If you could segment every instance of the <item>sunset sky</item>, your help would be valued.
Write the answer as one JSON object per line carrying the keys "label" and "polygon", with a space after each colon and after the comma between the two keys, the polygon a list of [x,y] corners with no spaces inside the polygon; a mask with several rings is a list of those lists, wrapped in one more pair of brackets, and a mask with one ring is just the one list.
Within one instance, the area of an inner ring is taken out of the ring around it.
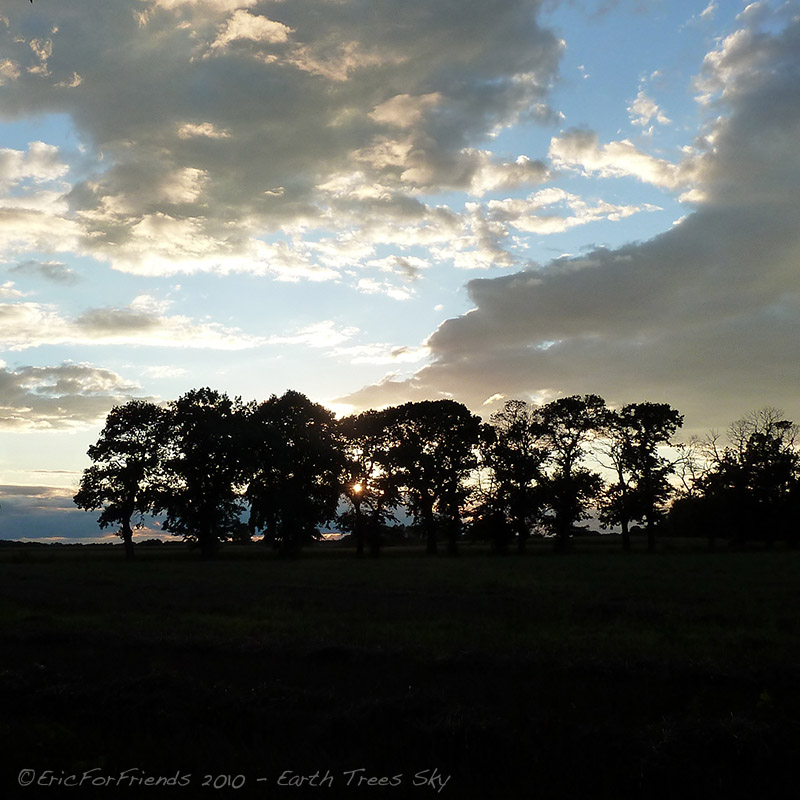
{"label": "sunset sky", "polygon": [[800,422],[800,1],[664,0],[40,0],[1,0],[0,25],[0,538],[97,537],[96,516],[73,509],[71,498],[108,409],[135,397],[164,402],[206,384],[250,401],[295,388],[340,413],[412,400],[454,397],[487,419],[508,398],[543,401],[574,393],[598,392],[612,405],[646,400],[670,403],[687,416],[682,436],[707,432],[768,404]]}

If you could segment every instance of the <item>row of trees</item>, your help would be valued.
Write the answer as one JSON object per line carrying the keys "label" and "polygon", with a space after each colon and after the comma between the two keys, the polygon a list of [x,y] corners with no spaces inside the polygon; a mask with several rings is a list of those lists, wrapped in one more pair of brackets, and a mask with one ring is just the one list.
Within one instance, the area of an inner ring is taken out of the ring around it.
{"label": "row of trees", "polygon": [[739,440],[725,449],[710,439],[702,469],[694,447],[671,459],[664,453],[684,418],[667,404],[642,402],[611,410],[598,395],[570,396],[540,406],[512,399],[485,424],[462,404],[452,400],[414,402],[336,419],[330,411],[294,390],[250,405],[207,387],[189,392],[165,407],[137,400],[111,410],[98,440],[87,452],[93,464],[85,470],[74,502],[82,509],[101,510],[100,527],[118,526],[129,558],[133,556],[133,528],[148,515],[161,515],[163,530],[197,543],[205,557],[212,557],[223,539],[248,540],[258,534],[289,556],[332,521],[353,536],[358,554],[379,552],[382,531],[401,507],[411,516],[432,554],[442,537],[453,554],[467,525],[503,550],[515,542],[520,550],[533,533],[553,533],[557,547],[565,550],[577,523],[594,512],[604,526],[621,528],[624,548],[629,549],[631,527],[638,523],[646,529],[649,549],[654,548],[656,531],[677,491],[681,498],[672,504],[671,520],[687,529],[730,517],[742,530],[798,496],[798,465],[794,447],[794,426],[774,414],[767,425],[761,417],[739,424]]}

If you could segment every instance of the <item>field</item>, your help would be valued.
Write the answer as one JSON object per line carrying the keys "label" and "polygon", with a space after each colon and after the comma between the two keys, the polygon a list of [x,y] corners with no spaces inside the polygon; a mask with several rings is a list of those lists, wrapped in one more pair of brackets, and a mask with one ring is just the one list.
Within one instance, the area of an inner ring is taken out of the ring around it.
{"label": "field", "polygon": [[[740,796],[789,797],[786,780],[794,780],[800,733],[800,553],[788,551],[707,552],[693,543],[669,543],[655,554],[619,552],[617,541],[605,537],[558,556],[543,542],[524,556],[497,557],[477,546],[465,548],[460,558],[429,558],[411,548],[389,548],[381,558],[359,560],[348,550],[318,548],[293,561],[280,560],[261,547],[226,548],[216,562],[203,562],[182,547],[140,548],[135,563],[125,563],[119,547],[0,548],[0,687],[3,796],[258,797],[643,798]],[[19,770],[32,770],[34,786],[18,787]],[[175,783],[159,787],[145,784],[147,777]]]}

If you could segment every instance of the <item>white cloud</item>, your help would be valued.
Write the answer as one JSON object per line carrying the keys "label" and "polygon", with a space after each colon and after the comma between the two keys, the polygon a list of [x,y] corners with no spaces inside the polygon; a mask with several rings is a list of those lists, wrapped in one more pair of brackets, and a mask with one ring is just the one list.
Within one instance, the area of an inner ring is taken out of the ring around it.
{"label": "white cloud", "polygon": [[508,199],[500,201],[492,200],[487,205],[487,215],[489,219],[511,226],[522,231],[543,234],[559,233],[574,227],[603,219],[616,220],[644,211],[656,210],[654,206],[642,205],[631,205],[621,206],[602,201],[591,205],[581,198],[558,188],[549,188],[531,195],[524,199]]}
{"label": "white cloud", "polygon": [[188,370],[184,368],[168,365],[154,365],[146,367],[142,370],[142,374],[147,377],[158,380],[178,377],[182,377],[188,374]]}
{"label": "white cloud", "polygon": [[556,168],[577,169],[587,174],[595,173],[601,177],[632,176],[644,182],[668,189],[687,188],[695,166],[690,158],[679,164],[645,154],[627,139],[599,146],[597,134],[585,129],[571,129],[552,139],[549,154]]}
{"label": "white cloud", "polygon": [[340,327],[333,320],[325,320],[320,322],[312,324],[301,329],[294,334],[287,336],[272,336],[267,340],[267,344],[290,344],[303,345],[314,348],[327,348],[334,347],[358,334],[358,328],[351,326]]}
{"label": "white cloud", "polygon": [[10,280],[0,284],[0,299],[18,298],[23,296],[23,293],[14,288],[14,283]]}
{"label": "white cloud", "polygon": [[39,141],[30,142],[27,152],[5,148],[0,148],[0,189],[12,184],[16,184],[29,178],[36,183],[43,183],[55,180],[63,176],[68,170],[68,166],[59,160],[59,148]]}
{"label": "white cloud", "polygon": [[511,190],[527,184],[537,184],[542,183],[550,177],[547,168],[543,162],[532,160],[526,156],[519,156],[514,162],[498,162],[489,151],[464,150],[462,156],[474,158],[475,164],[469,185],[470,194],[481,196],[489,192]]}
{"label": "white cloud", "polygon": [[227,21],[223,29],[211,45],[211,49],[225,48],[232,42],[242,39],[270,44],[286,43],[293,30],[286,25],[263,16],[254,15],[243,9],[238,9]]}
{"label": "white cloud", "polygon": [[51,306],[32,302],[0,303],[0,347],[14,351],[45,345],[68,344],[96,345],[127,344],[161,347],[180,347],[236,350],[257,347],[266,341],[262,338],[250,336],[214,323],[198,323],[184,315],[166,315],[164,305],[145,295],[137,298],[127,307],[93,308],[72,319],[64,318]]}
{"label": "white cloud", "polygon": [[180,139],[190,139],[196,137],[202,137],[210,139],[225,139],[230,138],[230,133],[224,129],[218,129],[212,122],[194,123],[187,122],[180,125],[176,131]]}
{"label": "white cloud", "polygon": [[375,344],[358,345],[334,348],[329,354],[331,357],[348,359],[351,364],[367,364],[384,365],[406,363],[418,363],[430,356],[430,351],[427,346],[412,347],[392,345],[383,343],[373,343]]}
{"label": "white cloud", "polygon": [[644,89],[640,88],[636,98],[627,109],[634,125],[644,128],[650,124],[652,119],[662,125],[669,124],[671,121],[655,102],[654,100],[647,95]]}
{"label": "white cloud", "polygon": [[383,281],[379,281],[369,278],[364,278],[358,281],[357,287],[359,291],[368,294],[382,294],[399,301],[410,300],[414,295],[413,290],[407,287],[399,286]]}
{"label": "white cloud", "polygon": [[436,92],[414,97],[408,94],[397,95],[375,107],[368,115],[378,123],[392,127],[405,128],[410,128],[419,124],[428,110],[436,107],[442,100],[441,92]]}

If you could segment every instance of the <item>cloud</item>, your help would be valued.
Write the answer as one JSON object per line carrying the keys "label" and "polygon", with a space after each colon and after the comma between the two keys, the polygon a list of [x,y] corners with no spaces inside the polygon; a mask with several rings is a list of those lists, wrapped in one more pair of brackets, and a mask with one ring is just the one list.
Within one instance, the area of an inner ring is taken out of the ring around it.
{"label": "cloud", "polygon": [[179,126],[177,132],[180,139],[189,139],[195,137],[205,137],[211,139],[225,139],[230,138],[230,133],[223,129],[217,129],[211,122],[195,123],[191,123],[187,122]]}
{"label": "cloud", "polygon": [[30,142],[28,150],[24,151],[5,148],[0,148],[0,189],[29,179],[37,184],[55,180],[63,176],[68,170],[68,166],[60,160],[58,147],[38,141]]}
{"label": "cloud", "polygon": [[272,44],[285,43],[294,31],[284,24],[259,15],[254,15],[243,9],[238,9],[227,21],[224,28],[210,46],[211,50],[227,48],[233,41],[242,40]]}
{"label": "cloud", "polygon": [[31,275],[56,283],[71,285],[76,283],[80,280],[78,276],[72,269],[67,267],[63,262],[51,260],[45,261],[41,261],[30,259],[12,266],[9,271],[16,274]]}
{"label": "cloud", "polygon": [[22,297],[23,293],[14,288],[14,283],[10,280],[0,284],[0,299],[17,298]]}
{"label": "cloud", "polygon": [[[561,394],[597,392],[612,402],[667,401],[686,414],[688,431],[723,427],[749,410],[767,404],[779,406],[795,419],[800,418],[800,374],[787,354],[800,338],[800,208],[795,201],[800,169],[796,135],[800,125],[800,18],[769,17],[766,22],[752,13],[741,20],[739,31],[722,40],[704,62],[701,82],[718,90],[704,138],[693,157],[693,179],[706,200],[679,224],[648,241],[608,250],[599,249],[495,278],[470,281],[467,288],[474,307],[464,315],[445,321],[428,340],[433,360],[408,380],[390,378],[337,400],[361,407],[453,394],[478,410],[490,392],[516,397],[545,400]],[[633,151],[600,149],[593,134],[574,131],[562,136],[556,151],[593,170],[620,170],[621,156]],[[679,169],[644,160],[652,167],[651,181],[667,185],[682,186]]]}
{"label": "cloud", "polygon": [[10,370],[4,365],[0,367],[0,430],[42,430],[65,429],[96,424],[115,405],[122,404],[135,397],[141,397],[140,387],[111,371],[86,364],[66,363],[56,366],[25,366]]}
{"label": "cloud", "polygon": [[417,363],[429,357],[430,353],[429,349],[425,346],[414,347],[400,346],[383,343],[373,343],[375,344],[358,345],[335,348],[329,353],[330,357],[347,359],[351,364],[384,364]]}
{"label": "cloud", "polygon": [[86,513],[75,506],[72,498],[77,488],[78,475],[74,475],[75,487],[62,488],[40,485],[0,485],[0,501],[2,508],[0,515],[0,539],[23,541],[62,542],[66,543],[81,539],[95,541],[119,541],[113,533],[101,531],[97,525],[97,514]]}
{"label": "cloud", "polygon": [[180,347],[237,350],[260,346],[267,340],[213,323],[199,323],[183,315],[169,315],[165,313],[166,306],[143,294],[126,307],[111,307],[90,309],[74,319],[63,318],[52,306],[32,302],[0,303],[0,346],[10,350],[19,350],[53,344],[112,345],[129,344],[162,347]]}
{"label": "cloud", "polygon": [[553,188],[540,191],[523,199],[492,200],[487,205],[487,219],[513,227],[521,231],[543,234],[559,233],[575,227],[603,219],[616,220],[644,211],[655,210],[655,207],[646,205],[630,205],[620,206],[603,201],[599,201],[591,205],[581,198],[558,188]]}
{"label": "cloud", "polygon": [[596,174],[603,178],[630,176],[655,186],[667,189],[687,188],[693,176],[694,164],[691,160],[678,164],[654,157],[638,149],[631,141],[626,139],[602,145],[598,143],[597,133],[584,129],[570,129],[551,140],[549,154],[555,168],[575,169],[585,174]]}
{"label": "cloud", "polygon": [[655,102],[654,100],[647,95],[644,89],[640,88],[636,98],[627,109],[634,125],[644,128],[653,120],[663,125],[671,123],[671,121]]}
{"label": "cloud", "polygon": [[[70,180],[70,188],[0,222],[0,246],[61,252],[66,249],[110,262],[115,269],[147,275],[234,270],[271,272],[257,257],[261,239],[278,230],[344,229],[353,222],[346,209],[341,220],[324,187],[339,175],[360,175],[357,191],[391,195],[384,215],[413,227],[404,215],[411,199],[419,193],[460,189],[477,195],[543,181],[545,165],[515,156],[500,158],[472,149],[472,144],[521,119],[553,120],[556,115],[546,104],[549,88],[556,76],[563,43],[536,22],[541,0],[503,0],[490,4],[419,0],[353,0],[258,3],[253,0],[147,0],[131,5],[88,0],[83,3],[47,6],[48,33],[30,27],[30,13],[20,6],[7,10],[9,25],[0,27],[0,47],[4,51],[0,104],[6,117],[67,113],[87,151],[81,171],[57,173],[56,153],[33,149],[48,179]],[[313,251],[300,245],[296,265],[279,262],[279,278],[320,278]],[[34,169],[34,160],[0,162],[0,173]]]}
{"label": "cloud", "polygon": [[427,110],[435,108],[442,101],[442,95],[439,91],[416,97],[406,94],[400,94],[393,97],[377,106],[369,113],[369,117],[380,124],[406,129],[418,125],[422,120]]}
{"label": "cloud", "polygon": [[383,281],[379,281],[369,278],[364,278],[358,281],[357,288],[360,292],[367,294],[382,294],[399,301],[403,301],[411,299],[414,295],[414,290],[408,287],[397,286],[389,282]]}
{"label": "cloud", "polygon": [[359,329],[352,326],[340,327],[330,320],[325,320],[302,328],[297,333],[287,336],[274,336],[267,339],[267,344],[296,344],[316,348],[326,348],[335,346],[357,334]]}

